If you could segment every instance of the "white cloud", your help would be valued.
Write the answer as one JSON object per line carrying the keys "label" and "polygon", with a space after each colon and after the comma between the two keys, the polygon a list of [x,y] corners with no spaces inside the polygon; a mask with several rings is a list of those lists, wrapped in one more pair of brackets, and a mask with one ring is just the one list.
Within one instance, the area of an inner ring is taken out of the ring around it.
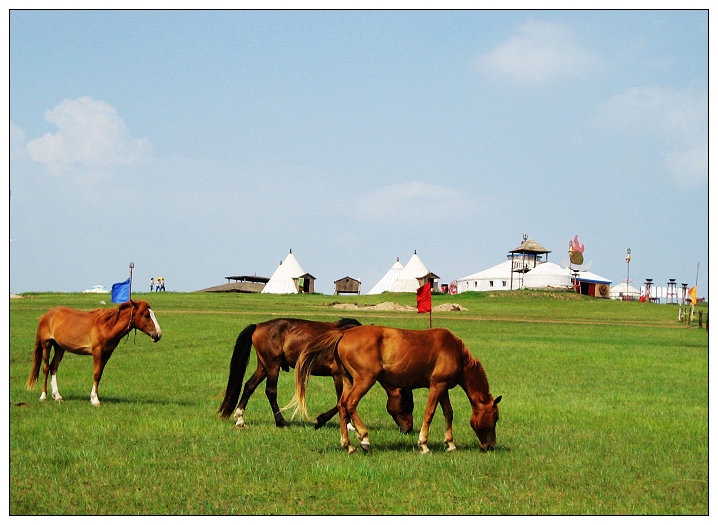
{"label": "white cloud", "polygon": [[566,78],[577,77],[595,70],[599,67],[600,61],[597,55],[578,45],[572,32],[563,25],[534,20],[526,22],[518,28],[518,34],[498,46],[489,53],[478,57],[476,64],[480,70],[490,74],[498,74],[523,83],[542,84]]}
{"label": "white cloud", "polygon": [[458,191],[445,186],[413,181],[415,182],[391,184],[361,195],[353,211],[356,216],[361,219],[379,222],[398,222],[402,223],[425,222],[438,222],[456,217],[465,209],[464,201]]}
{"label": "white cloud", "polygon": [[690,187],[700,184],[708,178],[708,101],[706,92],[694,90],[678,91],[660,87],[637,88],[637,87],[615,96],[599,108],[597,120],[602,126],[628,137],[648,138],[658,148],[668,170],[680,185]]}
{"label": "white cloud", "polygon": [[27,158],[28,154],[26,148],[26,135],[23,129],[19,127],[11,121],[10,124],[10,152],[11,160],[21,160]]}
{"label": "white cloud", "polygon": [[64,100],[45,115],[46,121],[57,126],[58,130],[55,134],[48,133],[27,143],[27,149],[32,159],[48,166],[52,173],[57,174],[71,167],[94,169],[103,169],[115,166],[127,165],[149,158],[152,147],[147,138],[134,139],[129,129],[114,107],[104,102],[94,100],[90,97],[82,97],[75,100]]}

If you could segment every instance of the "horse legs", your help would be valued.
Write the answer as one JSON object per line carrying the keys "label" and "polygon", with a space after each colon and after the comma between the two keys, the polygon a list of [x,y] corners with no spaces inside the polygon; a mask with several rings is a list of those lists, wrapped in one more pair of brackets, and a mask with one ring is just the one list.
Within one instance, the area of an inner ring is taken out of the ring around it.
{"label": "horse legs", "polygon": [[[55,343],[49,342],[43,344],[43,357],[44,365],[43,369],[44,375],[44,382],[40,400],[47,400],[47,383],[48,375],[51,375],[51,380],[52,398],[57,401],[62,401],[63,399],[59,392],[56,376],[60,363],[64,355],[64,350]],[[49,357],[52,348],[54,348],[54,354],[51,363]]]}
{"label": "horse legs", "polygon": [[92,390],[90,396],[90,401],[93,406],[99,406],[100,402],[98,397],[99,385],[104,368],[111,355],[111,352],[105,353],[98,349],[93,350],[94,380]]}
{"label": "horse legs", "polygon": [[430,387],[422,427],[419,436],[418,444],[423,454],[429,453],[430,451],[427,445],[428,440],[429,428],[435,412],[438,401],[447,393],[445,384],[431,384]]}
{"label": "horse legs", "polygon": [[340,422],[340,426],[342,446],[350,453],[354,451],[349,442],[347,424],[351,421],[356,428],[357,436],[361,440],[360,445],[364,451],[368,452],[370,448],[370,444],[368,436],[368,431],[356,411],[356,407],[363,396],[369,391],[376,381],[372,376],[371,378],[360,380],[355,378],[353,385],[347,390],[347,380],[344,384],[344,389],[339,404]]}
{"label": "horse legs", "polygon": [[338,403],[341,397],[343,389],[343,383],[342,379],[340,375],[333,375],[332,378],[334,382],[337,399],[337,404],[329,410],[321,414],[316,418],[314,426],[315,430],[320,428],[323,426],[332,418],[338,413]]}
{"label": "horse legs", "polygon": [[439,399],[445,419],[446,424],[444,438],[444,443],[448,446],[447,451],[451,452],[457,450],[453,440],[453,432],[452,428],[453,416],[453,409],[451,405],[448,390],[443,393]]}
{"label": "horse legs", "polygon": [[255,372],[245,384],[243,392],[237,408],[234,415],[237,420],[235,425],[238,427],[245,427],[245,422],[243,418],[244,412],[250,398],[258,386],[266,377],[265,371],[261,364],[259,364]]}
{"label": "horse legs", "polygon": [[265,392],[270,404],[275,420],[275,425],[278,427],[284,427],[289,426],[283,417],[277,402],[277,385],[279,372],[280,368],[277,366],[275,367],[271,367],[269,371],[267,371],[267,382]]}

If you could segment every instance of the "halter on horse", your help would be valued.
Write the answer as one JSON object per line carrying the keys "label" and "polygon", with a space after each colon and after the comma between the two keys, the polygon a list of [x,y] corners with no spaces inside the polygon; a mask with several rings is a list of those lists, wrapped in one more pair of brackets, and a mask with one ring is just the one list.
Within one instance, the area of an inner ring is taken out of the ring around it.
{"label": "halter on horse", "polygon": [[[112,309],[100,309],[89,312],[85,312],[62,306],[51,309],[39,319],[30,376],[27,382],[27,388],[32,389],[38,378],[40,366],[43,362],[44,382],[40,401],[47,399],[47,374],[51,374],[52,397],[57,401],[62,400],[57,384],[56,374],[65,351],[81,355],[92,355],[94,366],[94,381],[90,397],[92,404],[96,406],[100,404],[98,396],[99,383],[105,366],[121,339],[133,329],[141,331],[149,336],[153,342],[159,341],[162,335],[162,331],[152,310],[146,301],[128,301]],[[50,353],[54,347],[54,355],[50,363]]]}

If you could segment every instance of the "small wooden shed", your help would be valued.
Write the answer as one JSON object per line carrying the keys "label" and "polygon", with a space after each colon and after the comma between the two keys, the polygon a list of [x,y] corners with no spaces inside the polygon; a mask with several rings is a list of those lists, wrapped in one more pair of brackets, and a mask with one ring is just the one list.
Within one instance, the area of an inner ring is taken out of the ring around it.
{"label": "small wooden shed", "polygon": [[352,294],[360,294],[361,286],[361,281],[348,276],[342,278],[334,281],[335,287],[334,295],[338,295],[343,293]]}

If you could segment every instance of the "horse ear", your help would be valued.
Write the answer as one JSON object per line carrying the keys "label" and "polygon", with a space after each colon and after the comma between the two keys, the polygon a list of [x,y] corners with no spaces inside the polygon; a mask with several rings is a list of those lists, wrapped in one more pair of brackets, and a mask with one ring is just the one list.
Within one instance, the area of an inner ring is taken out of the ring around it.
{"label": "horse ear", "polygon": [[493,402],[493,406],[496,406],[501,401],[502,397],[500,394]]}

